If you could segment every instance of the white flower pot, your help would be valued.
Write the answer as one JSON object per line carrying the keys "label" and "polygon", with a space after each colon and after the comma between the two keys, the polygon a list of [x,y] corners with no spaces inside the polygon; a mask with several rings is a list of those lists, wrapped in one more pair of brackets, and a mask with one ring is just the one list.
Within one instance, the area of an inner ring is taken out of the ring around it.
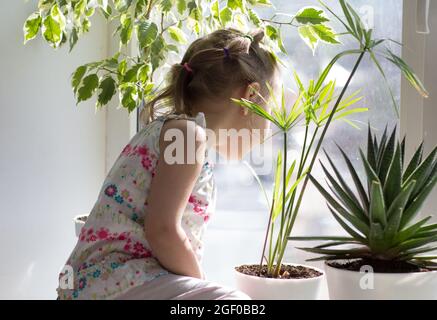
{"label": "white flower pot", "polygon": [[332,267],[325,263],[326,274],[330,299],[335,300],[395,300],[437,299],[437,271],[427,272],[401,273],[370,273],[346,270]]}
{"label": "white flower pot", "polygon": [[79,236],[81,232],[82,227],[85,225],[85,221],[81,220],[81,218],[88,216],[86,215],[79,215],[75,217],[74,217],[75,231],[76,236],[79,237]]}
{"label": "white flower pot", "polygon": [[[243,274],[234,269],[237,289],[245,293],[254,300],[315,300],[321,298],[321,289],[325,276],[323,271],[317,268],[310,266],[301,265],[318,271],[322,274],[317,277],[305,279],[283,279],[265,278]],[[296,264],[287,264],[290,265],[298,265]]]}

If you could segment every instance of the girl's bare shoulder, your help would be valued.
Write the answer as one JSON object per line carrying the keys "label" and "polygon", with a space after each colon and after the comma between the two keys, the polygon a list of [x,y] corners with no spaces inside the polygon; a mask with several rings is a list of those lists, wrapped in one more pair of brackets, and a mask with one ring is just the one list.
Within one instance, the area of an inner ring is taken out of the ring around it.
{"label": "girl's bare shoulder", "polygon": [[205,159],[205,155],[207,140],[206,132],[204,128],[191,119],[167,119],[163,125],[160,136],[159,147],[162,151],[161,156],[164,156],[166,148],[171,147],[172,152],[181,152],[182,159],[195,159],[194,164],[192,161],[183,163],[188,165],[188,167],[201,167]]}
{"label": "girl's bare shoulder", "polygon": [[169,142],[167,137],[183,137],[187,142],[187,139],[195,139],[197,145],[201,145],[206,143],[206,131],[203,127],[199,125],[194,121],[190,119],[169,119],[164,122],[161,132],[160,142]]}

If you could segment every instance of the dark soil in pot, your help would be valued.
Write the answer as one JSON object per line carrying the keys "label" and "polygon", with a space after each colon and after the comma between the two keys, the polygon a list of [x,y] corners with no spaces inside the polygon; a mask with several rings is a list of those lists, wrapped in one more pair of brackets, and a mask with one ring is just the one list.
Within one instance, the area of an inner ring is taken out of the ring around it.
{"label": "dark soil in pot", "polygon": [[424,272],[428,272],[433,271],[425,268],[424,268],[402,261],[388,261],[384,260],[364,259],[357,259],[353,260],[342,260],[326,261],[325,263],[329,266],[340,269],[359,272],[363,266],[371,266],[374,272],[379,273],[403,273]]}
{"label": "dark soil in pot", "polygon": [[[294,266],[290,265],[282,265],[281,268],[278,279],[306,279],[318,277],[322,275],[322,273],[314,269],[298,265]],[[273,278],[267,274],[267,266],[263,265],[261,269],[261,275],[260,272],[260,267],[257,263],[252,265],[243,265],[235,268],[235,270],[241,273],[248,275],[260,277],[265,278]]]}

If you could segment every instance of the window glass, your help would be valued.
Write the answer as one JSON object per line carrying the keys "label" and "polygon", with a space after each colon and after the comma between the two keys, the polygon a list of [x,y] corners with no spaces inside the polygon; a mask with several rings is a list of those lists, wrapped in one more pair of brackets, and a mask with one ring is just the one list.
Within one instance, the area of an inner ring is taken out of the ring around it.
{"label": "window glass", "polygon": [[[210,279],[233,285],[232,267],[242,263],[255,263],[259,262],[269,213],[262,192],[246,166],[242,164],[219,164],[215,165],[215,176],[218,187],[217,211],[211,220],[206,237],[206,249],[204,259],[204,266]],[[349,117],[361,128],[357,129],[342,121],[338,121],[331,126],[323,146],[346,175],[347,171],[337,151],[334,141],[342,147],[356,165],[360,165],[357,148],[366,146],[368,121],[381,134],[386,125],[391,129],[398,121],[389,92],[383,79],[369,59],[365,58],[348,90],[349,95],[360,88],[364,99],[356,106],[369,107],[369,112]],[[288,55],[285,59],[298,73],[305,82],[316,76],[337,52],[348,49],[356,48],[356,44],[346,37],[341,37],[342,46],[335,46],[324,44],[319,45],[314,55],[299,37],[296,29],[287,27],[282,32]],[[402,0],[355,0],[351,2],[370,24],[374,24],[374,33],[376,37],[390,38],[400,42],[402,27]],[[300,215],[295,225],[293,235],[342,234],[341,230],[328,211],[324,201],[318,192],[311,185],[306,192]],[[345,83],[357,57],[350,56],[340,61],[330,75],[336,79],[338,92]],[[288,13],[294,13],[302,7],[317,4],[313,1],[301,0],[271,0],[277,11]],[[383,62],[383,67],[398,104],[400,103],[400,73],[389,63]],[[299,127],[290,132],[289,141],[290,150],[289,159],[297,159],[299,147],[303,142],[303,129]],[[303,262],[309,255],[292,248],[294,243],[290,243],[284,261]],[[260,175],[263,183],[271,188],[273,181],[272,173]],[[291,69],[283,73],[285,86],[293,86]],[[321,181],[325,181],[319,164],[314,167],[313,174]],[[265,155],[265,161],[273,164],[276,156],[276,151]],[[261,17],[270,18],[274,10],[266,9],[261,12]],[[338,2],[328,1],[336,12],[341,12]],[[274,142],[275,150],[281,146],[281,137],[276,137]],[[332,21],[334,29],[339,32],[343,30],[337,21]],[[390,45],[392,50],[400,50],[395,45]]]}

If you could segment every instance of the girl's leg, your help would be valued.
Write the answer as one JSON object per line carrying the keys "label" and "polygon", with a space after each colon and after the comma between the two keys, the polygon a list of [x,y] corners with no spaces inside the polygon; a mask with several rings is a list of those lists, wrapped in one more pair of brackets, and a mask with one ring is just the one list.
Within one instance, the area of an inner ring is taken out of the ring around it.
{"label": "girl's leg", "polygon": [[124,300],[206,300],[248,300],[251,298],[240,291],[205,280],[172,274],[168,274],[159,277],[141,286],[132,289],[118,299]]}

